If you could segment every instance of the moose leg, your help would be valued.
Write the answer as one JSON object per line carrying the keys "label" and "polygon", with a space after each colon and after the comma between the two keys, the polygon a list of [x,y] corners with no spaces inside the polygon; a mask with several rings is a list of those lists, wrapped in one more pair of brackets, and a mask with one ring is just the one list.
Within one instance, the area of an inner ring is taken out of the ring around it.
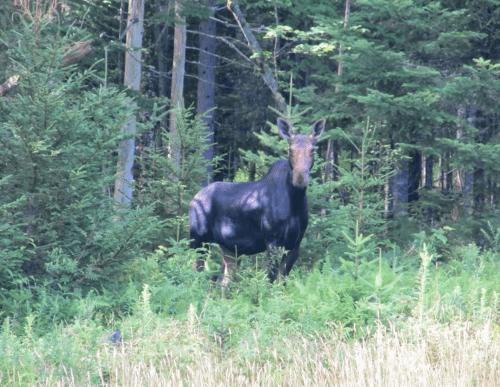
{"label": "moose leg", "polygon": [[209,253],[209,251],[210,250],[206,249],[207,250],[202,253],[204,255],[201,257],[199,257],[194,260],[194,267],[195,271],[200,272],[204,271],[205,267],[206,257]]}
{"label": "moose leg", "polygon": [[268,244],[266,250],[266,262],[268,269],[268,279],[272,282],[278,279],[280,273],[279,260],[284,251],[284,249],[280,247],[276,246],[272,244]]}
{"label": "moose leg", "polygon": [[297,245],[297,247],[289,251],[285,254],[283,256],[281,263],[279,267],[279,275],[283,277],[288,275],[290,272],[293,266],[299,255],[299,248]]}
{"label": "moose leg", "polygon": [[238,260],[234,257],[233,253],[232,253],[221,247],[223,257],[223,261],[221,265],[221,270],[217,282],[219,284],[224,288],[228,287],[229,283],[230,283],[231,279],[236,271],[238,264]]}
{"label": "moose leg", "polygon": [[208,255],[210,252],[210,246],[208,245],[202,245],[201,243],[197,243],[193,240],[190,245],[191,250],[192,249],[196,249],[199,254],[199,256],[193,261],[194,270],[198,272],[201,272],[205,270],[205,265],[206,259]]}

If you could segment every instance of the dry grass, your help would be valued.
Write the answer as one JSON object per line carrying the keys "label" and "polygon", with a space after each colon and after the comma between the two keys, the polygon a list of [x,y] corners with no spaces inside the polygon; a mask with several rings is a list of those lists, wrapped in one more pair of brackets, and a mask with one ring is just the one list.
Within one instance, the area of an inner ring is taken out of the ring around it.
{"label": "dry grass", "polygon": [[[119,348],[103,347],[97,355],[100,381],[91,383],[89,379],[86,385],[121,386],[246,386],[399,386],[448,386],[452,387],[469,386],[500,386],[500,351],[499,326],[488,322],[480,328],[467,323],[459,323],[451,326],[430,325],[404,332],[382,327],[357,340],[346,341],[339,328],[332,329],[331,337],[321,337],[296,341],[284,340],[277,343],[275,348],[262,353],[255,349],[255,356],[250,360],[239,355],[222,355],[220,350],[213,351],[213,347],[203,335],[187,340],[183,339],[182,349],[154,354],[154,348],[149,352],[139,341],[129,340]],[[56,380],[49,377],[41,386],[83,386],[83,381],[76,382],[70,370],[65,378]]]}

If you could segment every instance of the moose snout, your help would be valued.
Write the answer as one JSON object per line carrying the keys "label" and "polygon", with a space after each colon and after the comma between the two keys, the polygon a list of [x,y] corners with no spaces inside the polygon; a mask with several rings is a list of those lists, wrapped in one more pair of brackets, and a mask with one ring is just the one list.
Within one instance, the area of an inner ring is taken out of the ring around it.
{"label": "moose snout", "polygon": [[297,187],[298,188],[304,188],[308,185],[309,177],[309,171],[307,170],[303,171],[299,171],[293,170],[292,181],[293,186]]}

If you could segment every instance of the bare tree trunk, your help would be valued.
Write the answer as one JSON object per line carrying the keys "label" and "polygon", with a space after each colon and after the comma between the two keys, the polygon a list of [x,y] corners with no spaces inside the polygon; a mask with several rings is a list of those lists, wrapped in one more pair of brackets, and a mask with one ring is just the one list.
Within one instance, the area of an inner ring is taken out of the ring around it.
{"label": "bare tree trunk", "polygon": [[172,74],[171,99],[171,106],[174,110],[170,113],[170,133],[169,156],[179,168],[181,164],[181,141],[178,128],[178,119],[184,106],[183,99],[183,90],[184,86],[186,41],[187,34],[186,29],[185,20],[180,14],[182,7],[180,3],[176,1],[175,6],[176,20],[174,36],[174,48]]}
{"label": "bare tree trunk", "polygon": [[474,206],[475,210],[480,211],[484,209],[485,200],[486,196],[486,183],[485,174],[484,168],[479,167],[474,170],[473,176]]}
{"label": "bare tree trunk", "polygon": [[[404,159],[394,164],[394,175],[389,180],[388,194],[389,200],[388,208],[390,217],[394,217],[396,215],[407,215],[408,211],[407,205],[408,201],[409,175],[409,160]],[[395,148],[394,139],[391,142],[391,149]]]}
{"label": "bare tree trunk", "polygon": [[250,27],[247,23],[245,18],[236,0],[229,0],[226,7],[232,12],[242,31],[247,41],[249,46],[254,53],[256,57],[257,68],[260,70],[264,81],[271,91],[274,97],[277,108],[281,113],[286,113],[287,109],[287,105],[285,100],[278,88],[278,81],[274,76],[269,66],[266,62],[261,48]]}
{"label": "bare tree trunk", "polygon": [[422,173],[422,157],[420,152],[415,151],[411,153],[411,158],[409,172],[408,200],[410,202],[418,201],[419,196],[418,191],[420,185],[420,181]]}
{"label": "bare tree trunk", "polygon": [[[331,181],[336,181],[337,177],[337,171],[335,167],[338,163],[338,157],[337,142],[330,138],[328,141],[326,157],[325,174],[324,172],[325,177],[324,182],[328,181],[331,176]],[[335,93],[338,93],[340,84],[340,79],[342,75],[343,67],[342,59],[343,49],[342,45],[339,45],[339,55],[340,59],[338,63],[338,74],[339,80],[336,85],[335,89]],[[346,28],[348,24],[350,13],[350,0],[346,0],[345,8],[344,23],[344,28]]]}
{"label": "bare tree trunk", "polygon": [[[214,37],[216,33],[216,23],[212,18],[200,23],[200,34],[199,43],[200,47],[199,56],[197,102],[197,113],[202,114],[209,112],[204,119],[206,126],[208,148],[203,155],[207,163],[207,177],[203,182],[203,186],[207,186],[211,182],[212,168],[212,161],[214,154],[214,150],[213,146],[214,140],[214,118],[215,98],[215,70],[216,60],[215,56],[216,48],[216,42]],[[208,0],[204,3],[212,8],[215,4],[215,0]]]}
{"label": "bare tree trunk", "polygon": [[[433,156],[430,155],[425,158],[425,189],[429,191],[433,189]],[[433,226],[434,215],[434,211],[432,208],[428,208],[427,213],[428,221],[431,227]]]}
{"label": "bare tree trunk", "polygon": [[[342,27],[346,28],[349,20],[350,12],[350,0],[346,0],[345,9],[344,22],[344,26]],[[340,58],[338,65],[338,72],[339,80],[342,75],[343,68],[343,64],[342,59],[341,60]],[[341,44],[339,46],[339,57],[341,58],[343,53],[343,48]],[[338,93],[339,89],[340,79],[335,88],[335,93]]]}
{"label": "bare tree trunk", "polygon": [[[167,60],[168,46],[168,27],[167,23],[157,23],[155,27],[156,53],[157,57],[158,81],[158,88],[157,93],[159,97],[167,98],[168,96]],[[162,147],[162,134],[168,130],[168,117],[166,113],[162,118],[160,124],[160,128],[156,135],[158,147]],[[155,0],[155,9],[157,13],[169,13],[169,3],[163,0]]]}
{"label": "bare tree trunk", "polygon": [[408,191],[409,183],[409,160],[402,160],[397,168],[395,172],[394,181],[394,190],[393,195],[394,201],[393,210],[394,214],[407,214],[408,210],[407,206],[409,199]]}
{"label": "bare tree trunk", "polygon": [[[129,6],[127,40],[126,46],[125,63],[124,84],[134,90],[140,90],[141,76],[141,52],[137,49],[142,47],[144,8],[144,0],[129,0]],[[132,189],[133,177],[132,173],[135,144],[135,140],[133,136],[136,132],[136,124],[135,117],[132,116],[130,120],[123,128],[123,132],[133,138],[122,141],[119,146],[118,154],[117,177],[115,184],[114,198],[117,205],[125,204],[129,204],[132,198]],[[135,105],[132,101],[131,107]]]}
{"label": "bare tree trunk", "polygon": [[[466,214],[468,215],[472,214],[473,194],[473,185],[474,179],[473,172],[466,169],[463,172],[462,199]],[[457,140],[461,140],[463,137],[463,126],[466,121],[466,110],[463,106],[458,109],[457,115],[459,119],[458,129],[456,135]],[[459,176],[461,171],[458,171]]]}
{"label": "bare tree trunk", "polygon": [[[121,0],[120,4],[119,17],[119,37],[121,37],[123,33],[125,24],[125,22],[127,19],[125,11],[125,0]],[[123,58],[121,53],[119,53],[118,56],[118,61],[117,65],[118,69],[118,82],[120,83],[122,82],[124,77]]]}
{"label": "bare tree trunk", "polygon": [[329,139],[327,145],[327,149],[325,157],[326,163],[324,170],[324,182],[330,181],[336,181],[337,179],[338,171],[336,166],[338,165],[338,142],[332,139]]}

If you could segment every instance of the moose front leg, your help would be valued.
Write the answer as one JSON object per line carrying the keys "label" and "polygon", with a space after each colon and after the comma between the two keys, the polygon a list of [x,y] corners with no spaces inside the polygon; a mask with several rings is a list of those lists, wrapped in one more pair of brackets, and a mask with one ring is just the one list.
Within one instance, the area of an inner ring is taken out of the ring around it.
{"label": "moose front leg", "polygon": [[226,289],[228,287],[239,265],[239,261],[235,254],[221,247],[223,259],[219,276],[217,282],[219,284]]}
{"label": "moose front leg", "polygon": [[206,267],[206,259],[207,257],[210,253],[210,248],[204,245],[203,249],[199,248],[198,251],[201,254],[193,261],[195,271],[200,272],[204,271]]}

